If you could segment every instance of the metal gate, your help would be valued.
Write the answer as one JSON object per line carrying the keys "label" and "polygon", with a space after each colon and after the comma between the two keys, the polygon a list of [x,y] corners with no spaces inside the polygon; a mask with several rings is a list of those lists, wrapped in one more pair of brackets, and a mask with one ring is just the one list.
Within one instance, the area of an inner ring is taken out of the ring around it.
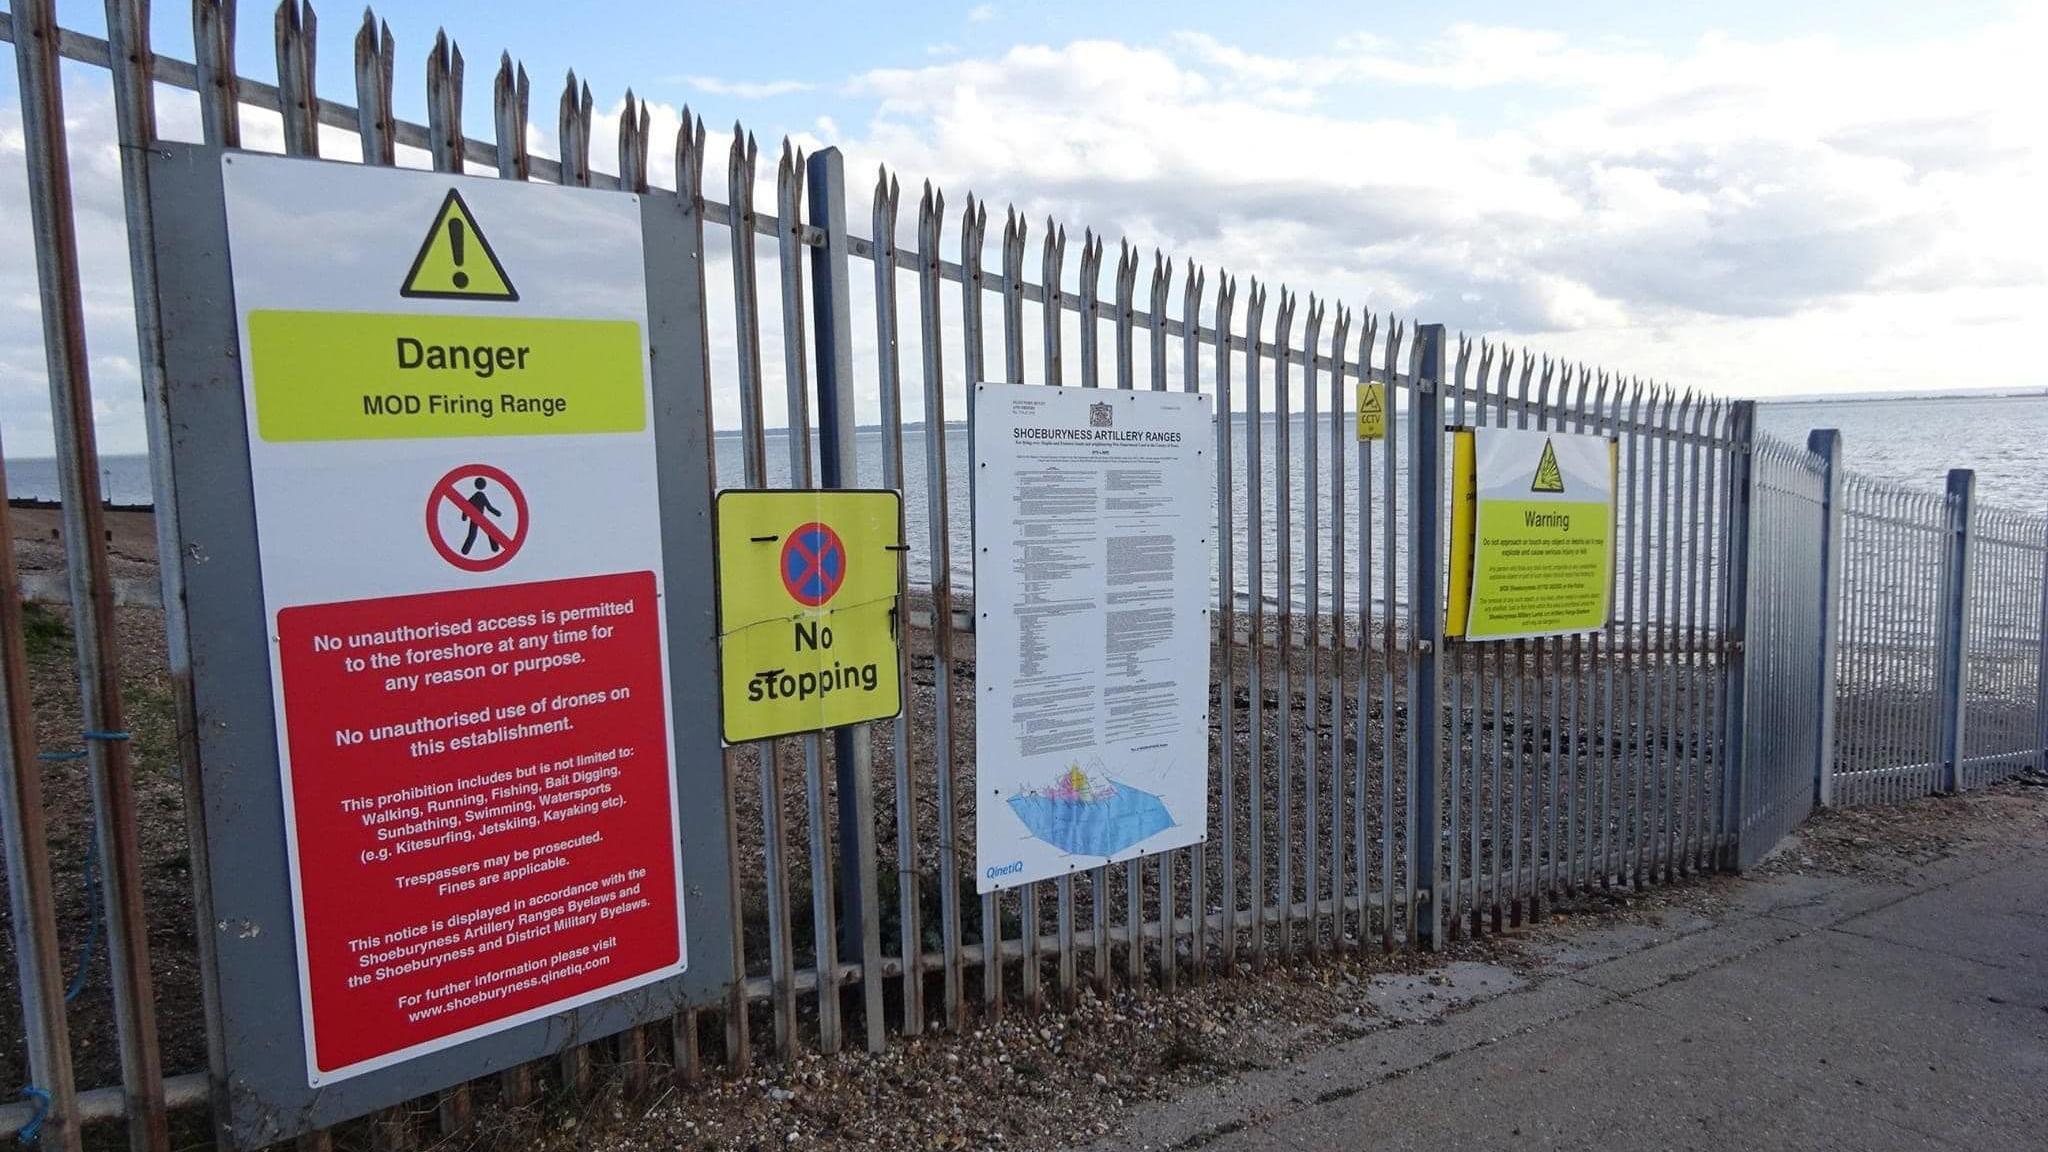
{"label": "metal gate", "polygon": [[1825,659],[1824,570],[1828,535],[1827,464],[1816,452],[1758,435],[1748,462],[1747,577],[1743,613],[1746,630],[1742,671],[1746,710],[1739,755],[1737,867],[1754,864],[1812,813],[1818,791],[1817,754],[1822,736],[1822,684]]}

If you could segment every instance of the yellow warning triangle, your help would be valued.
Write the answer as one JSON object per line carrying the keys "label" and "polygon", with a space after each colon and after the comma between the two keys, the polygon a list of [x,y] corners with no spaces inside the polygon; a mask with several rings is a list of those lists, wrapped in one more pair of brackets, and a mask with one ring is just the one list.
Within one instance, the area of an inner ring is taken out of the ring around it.
{"label": "yellow warning triangle", "polygon": [[1381,417],[1384,413],[1380,390],[1376,388],[1368,388],[1363,390],[1359,405],[1361,414],[1369,418]]}
{"label": "yellow warning triangle", "polygon": [[1552,442],[1547,438],[1531,487],[1531,492],[1550,493],[1564,493],[1565,487]]}
{"label": "yellow warning triangle", "polygon": [[450,189],[425,237],[399,292],[405,298],[518,301],[518,293],[458,190]]}

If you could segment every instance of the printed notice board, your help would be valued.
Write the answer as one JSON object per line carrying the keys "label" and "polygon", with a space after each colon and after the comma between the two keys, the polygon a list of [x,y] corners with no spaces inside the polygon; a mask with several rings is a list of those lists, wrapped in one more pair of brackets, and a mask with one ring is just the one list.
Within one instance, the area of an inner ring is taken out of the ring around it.
{"label": "printed notice board", "polygon": [[222,169],[284,810],[307,1084],[325,1086],[672,977],[685,970],[684,906],[640,207],[633,197],[230,153]]}
{"label": "printed notice board", "polygon": [[1458,431],[1454,440],[1452,550],[1446,634],[1472,640],[1496,640],[1590,632],[1604,628],[1610,617],[1614,546],[1613,456],[1611,442],[1601,436],[1548,431],[1483,427]]}
{"label": "printed notice board", "polygon": [[902,707],[899,655],[899,575],[903,555],[900,494],[894,491],[727,490],[717,499],[718,595],[723,736],[730,744],[893,717]]}
{"label": "printed notice board", "polygon": [[977,670],[977,879],[984,893],[1198,842],[1205,838],[1208,770],[1209,603],[1215,480],[1209,399],[1201,394],[984,384],[976,388],[974,515]]}

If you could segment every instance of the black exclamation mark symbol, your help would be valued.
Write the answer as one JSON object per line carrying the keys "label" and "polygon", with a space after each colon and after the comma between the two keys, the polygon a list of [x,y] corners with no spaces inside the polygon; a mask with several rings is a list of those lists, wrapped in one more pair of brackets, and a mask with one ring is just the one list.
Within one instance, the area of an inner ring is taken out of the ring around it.
{"label": "black exclamation mark symbol", "polygon": [[469,283],[469,277],[461,268],[465,262],[464,249],[464,239],[465,231],[463,221],[451,218],[448,222],[448,227],[453,261],[457,268],[451,278],[453,285],[458,289],[466,289]]}

